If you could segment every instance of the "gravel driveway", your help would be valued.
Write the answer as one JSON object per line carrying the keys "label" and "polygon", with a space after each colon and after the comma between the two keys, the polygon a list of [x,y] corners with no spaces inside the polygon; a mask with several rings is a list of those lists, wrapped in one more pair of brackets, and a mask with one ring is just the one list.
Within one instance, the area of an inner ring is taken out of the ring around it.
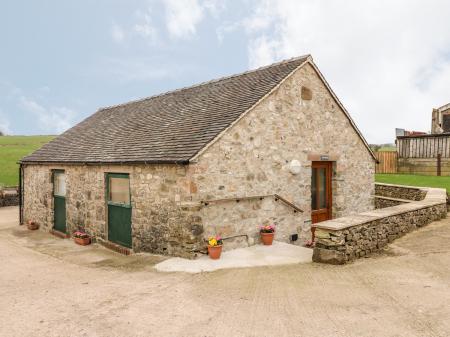
{"label": "gravel driveway", "polygon": [[333,266],[314,264],[223,270],[210,273],[193,274],[156,272],[152,266],[161,261],[162,257],[148,255],[122,256],[95,245],[86,248],[41,232],[31,232],[17,225],[18,211],[15,207],[0,208],[0,336],[195,336],[322,336],[450,336],[450,220],[439,221],[399,239],[382,254],[344,266]]}

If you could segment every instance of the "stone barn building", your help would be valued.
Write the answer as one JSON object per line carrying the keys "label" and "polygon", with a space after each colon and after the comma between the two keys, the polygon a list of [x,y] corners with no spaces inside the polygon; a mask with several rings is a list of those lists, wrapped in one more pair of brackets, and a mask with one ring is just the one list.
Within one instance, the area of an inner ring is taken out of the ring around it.
{"label": "stone barn building", "polygon": [[431,134],[433,134],[450,133],[450,103],[445,105],[444,105],[436,109],[433,109],[432,113]]}
{"label": "stone barn building", "polygon": [[277,225],[276,240],[300,244],[311,237],[310,229],[312,223],[373,209],[375,158],[364,138],[309,56],[303,56],[254,70],[131,102],[101,109],[21,161],[22,200],[21,223],[31,220],[40,223],[42,230],[70,234],[81,225],[98,242],[111,246],[126,247],[136,252],[141,251],[178,256],[192,257],[205,247],[205,237],[215,234],[225,237],[225,249],[259,242],[259,226],[268,223]]}

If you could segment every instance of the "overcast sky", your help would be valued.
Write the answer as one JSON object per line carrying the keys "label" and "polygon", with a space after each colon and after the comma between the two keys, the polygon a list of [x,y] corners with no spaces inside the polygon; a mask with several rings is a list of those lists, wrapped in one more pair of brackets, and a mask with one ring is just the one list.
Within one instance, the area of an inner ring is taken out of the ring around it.
{"label": "overcast sky", "polygon": [[426,131],[430,129],[432,108],[450,102],[450,1],[416,0],[344,0],[205,1],[197,0],[95,0],[66,1],[62,0],[0,0],[0,129],[10,134],[51,134],[60,133],[102,107],[143,97],[218,77],[244,71],[284,59],[310,53],[317,64],[370,143],[393,142],[395,127]]}

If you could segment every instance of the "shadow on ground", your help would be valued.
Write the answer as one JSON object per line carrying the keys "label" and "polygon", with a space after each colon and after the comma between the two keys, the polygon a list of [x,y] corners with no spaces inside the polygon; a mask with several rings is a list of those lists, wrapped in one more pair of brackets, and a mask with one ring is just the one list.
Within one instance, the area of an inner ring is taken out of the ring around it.
{"label": "shadow on ground", "polygon": [[8,235],[14,243],[32,250],[61,260],[70,263],[95,268],[110,268],[123,269],[129,271],[135,271],[152,270],[155,264],[159,263],[167,259],[163,256],[148,254],[134,254],[130,256],[126,256],[107,249],[99,244],[93,244],[86,246],[81,246],[74,243],[72,239],[63,239],[46,232],[40,231],[29,231],[26,226],[18,226],[16,227],[3,229],[3,235]]}

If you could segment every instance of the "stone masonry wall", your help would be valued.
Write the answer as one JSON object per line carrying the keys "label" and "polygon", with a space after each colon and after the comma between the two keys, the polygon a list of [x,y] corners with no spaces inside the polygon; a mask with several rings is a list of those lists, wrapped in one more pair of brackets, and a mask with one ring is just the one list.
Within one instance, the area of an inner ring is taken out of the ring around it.
{"label": "stone masonry wall", "polygon": [[421,189],[421,188],[405,186],[388,184],[384,184],[376,183],[375,186],[375,195],[385,197],[410,200],[419,201],[424,199],[426,195],[426,189]]}
{"label": "stone masonry wall", "polygon": [[290,242],[290,235],[302,233],[301,227],[303,215],[281,201],[273,197],[266,197],[261,200],[259,198],[247,200],[243,200],[238,202],[234,199],[224,201],[216,204],[212,203],[207,206],[202,207],[199,214],[203,221],[205,232],[205,237],[212,236],[218,234],[226,238],[232,237],[236,235],[243,235],[229,240],[225,240],[224,250],[247,246],[260,242],[259,227],[261,225],[275,224],[277,228],[276,235],[276,240],[286,242]]}
{"label": "stone masonry wall", "polygon": [[23,209],[24,217],[23,221],[26,223],[31,220],[40,224],[40,228],[47,231],[51,230],[53,226],[53,209],[51,171],[49,167],[33,165],[34,166],[25,166],[24,169],[23,181],[24,187],[23,198],[24,202]]}
{"label": "stone masonry wall", "polygon": [[[258,226],[265,223],[275,223],[278,228],[277,240],[289,242],[289,234],[299,234],[300,240],[296,243],[301,244],[311,238],[310,230],[311,222],[311,155],[327,155],[335,160],[333,168],[333,218],[374,209],[374,160],[344,114],[310,65],[306,65],[290,77],[273,93],[226,132],[222,137],[199,156],[197,162],[189,166],[188,175],[196,185],[196,191],[192,195],[193,201],[272,194],[276,193],[303,209],[304,213],[293,213],[290,209],[282,207],[279,211],[268,199],[266,204],[260,205],[253,201],[249,201],[238,206],[234,203],[215,205],[211,205],[200,213],[207,234],[219,234],[224,236],[244,234],[258,239]],[[309,88],[312,93],[312,100],[302,99],[300,94],[302,86]],[[291,173],[290,164],[294,159],[301,163],[300,173],[296,174]]]}
{"label": "stone masonry wall", "polygon": [[419,201],[424,199],[426,195],[426,190],[421,188],[405,186],[398,185],[375,183],[375,209],[385,208],[407,203],[411,201]]}
{"label": "stone masonry wall", "polygon": [[107,228],[105,190],[105,173],[129,173],[132,205],[132,224],[133,248],[135,252],[144,251],[163,254],[192,257],[191,251],[197,250],[203,247],[202,228],[199,217],[194,213],[200,210],[198,206],[182,205],[182,201],[190,201],[191,182],[187,180],[185,167],[176,165],[122,166],[95,166],[73,165],[62,166],[42,165],[25,165],[24,221],[32,220],[38,222],[43,230],[48,231],[53,228],[53,204],[51,174],[51,169],[64,169],[66,173],[66,214],[68,231],[69,235],[80,226],[84,227],[89,234],[99,239],[107,240]]}
{"label": "stone masonry wall", "polygon": [[334,264],[343,264],[358,258],[363,257],[380,250],[395,239],[417,228],[446,217],[447,211],[445,189],[429,189],[427,197],[423,200],[363,213],[353,217],[347,217],[336,220],[326,221],[316,225],[316,242],[313,255],[313,261]]}
{"label": "stone masonry wall", "polygon": [[18,188],[14,187],[10,187],[6,188],[0,188],[0,207],[12,206],[16,206],[19,205],[20,194],[19,193]]}
{"label": "stone masonry wall", "polygon": [[402,204],[407,203],[407,201],[403,201],[398,199],[387,198],[383,197],[375,196],[375,209],[378,209],[390,207]]}

